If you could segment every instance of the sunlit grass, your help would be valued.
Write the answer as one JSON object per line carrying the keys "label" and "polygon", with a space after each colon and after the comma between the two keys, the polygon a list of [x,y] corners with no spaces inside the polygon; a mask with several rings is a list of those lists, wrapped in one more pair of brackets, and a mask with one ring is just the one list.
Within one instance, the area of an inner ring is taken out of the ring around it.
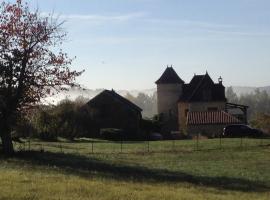
{"label": "sunlit grass", "polygon": [[[101,140],[73,142],[51,142],[30,141],[30,149],[35,151],[21,153],[12,158],[0,158],[0,199],[197,199],[269,199],[270,195],[270,140],[243,139],[242,145],[240,139],[223,139],[222,144],[217,140],[200,140],[198,146],[196,141],[189,140],[185,141],[164,141],[150,142],[148,151],[148,142],[123,142],[121,154],[121,142],[110,142]],[[28,142],[23,149],[28,150]],[[92,143],[94,147],[92,154]]]}

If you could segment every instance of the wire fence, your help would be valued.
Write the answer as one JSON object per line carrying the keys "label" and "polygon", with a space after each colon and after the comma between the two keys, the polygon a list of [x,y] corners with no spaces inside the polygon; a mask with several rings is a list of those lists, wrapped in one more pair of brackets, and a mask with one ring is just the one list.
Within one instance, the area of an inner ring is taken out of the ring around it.
{"label": "wire fence", "polygon": [[21,143],[14,143],[14,147],[16,151],[37,151],[44,152],[71,153],[88,154],[107,153],[105,154],[112,153],[155,153],[178,152],[184,152],[199,151],[221,149],[219,150],[234,149],[245,148],[263,146],[270,146],[270,138],[225,138],[207,139],[203,139],[198,136],[191,140],[174,140],[152,141],[113,141],[89,139],[88,140],[69,142],[46,142],[28,139]]}

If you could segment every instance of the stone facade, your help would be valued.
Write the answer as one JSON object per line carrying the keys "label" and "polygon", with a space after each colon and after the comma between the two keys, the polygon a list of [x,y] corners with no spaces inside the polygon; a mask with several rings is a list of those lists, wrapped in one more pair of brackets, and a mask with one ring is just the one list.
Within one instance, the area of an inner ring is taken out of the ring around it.
{"label": "stone facade", "polygon": [[195,102],[189,103],[189,111],[192,112],[203,111],[220,110],[225,110],[225,103],[227,102],[223,101],[218,101],[220,102],[213,101],[209,101],[211,102]]}
{"label": "stone facade", "polygon": [[164,121],[167,121],[171,119],[177,119],[178,113],[178,102],[179,96],[182,92],[182,85],[180,84],[159,84],[161,85],[157,85],[157,95],[158,113],[161,114],[162,112],[162,117]]}
{"label": "stone facade", "polygon": [[189,103],[185,102],[179,102],[178,105],[178,128],[181,133],[186,133],[187,129],[187,116],[189,109]]}
{"label": "stone facade", "polygon": [[181,80],[172,67],[167,67],[166,69],[160,78],[156,81],[157,87],[157,99],[158,115],[159,115],[163,125],[162,127],[162,131],[165,132],[177,131],[178,129],[178,105],[179,95],[181,95],[184,82],[184,81]]}
{"label": "stone facade", "polygon": [[197,112],[212,111],[217,110],[215,111],[221,110],[225,110],[225,106],[226,102],[224,101],[221,101],[217,102],[179,102],[178,105],[178,124],[180,132],[188,132],[187,127],[187,118],[188,112]]}

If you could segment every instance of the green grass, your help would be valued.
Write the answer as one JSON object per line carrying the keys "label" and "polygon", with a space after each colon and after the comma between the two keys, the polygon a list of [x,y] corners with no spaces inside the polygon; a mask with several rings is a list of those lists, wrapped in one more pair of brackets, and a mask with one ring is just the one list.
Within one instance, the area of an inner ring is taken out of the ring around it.
{"label": "green grass", "polygon": [[[240,139],[223,139],[221,145],[219,139],[200,140],[198,145],[194,140],[178,141],[164,141],[150,142],[148,151],[148,142],[123,142],[121,153],[121,144],[117,142],[111,142],[100,140],[85,140],[73,142],[49,142],[31,141],[30,146],[31,151],[22,151],[12,158],[0,158],[0,199],[131,199],[194,199],[198,200],[205,199],[241,199],[270,199],[270,140],[243,139],[242,145]],[[16,148],[28,150],[28,142],[25,146],[17,144]]]}

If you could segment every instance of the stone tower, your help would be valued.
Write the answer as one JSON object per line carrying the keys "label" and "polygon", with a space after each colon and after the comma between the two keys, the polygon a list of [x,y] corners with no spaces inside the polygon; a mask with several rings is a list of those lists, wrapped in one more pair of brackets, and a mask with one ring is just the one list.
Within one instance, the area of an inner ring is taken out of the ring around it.
{"label": "stone tower", "polygon": [[163,73],[159,79],[155,82],[157,85],[157,95],[158,113],[160,117],[160,119],[163,123],[163,131],[165,132],[169,132],[178,130],[178,102],[179,98],[182,94],[182,92],[184,81],[180,78],[172,67],[167,66],[166,70]]}

